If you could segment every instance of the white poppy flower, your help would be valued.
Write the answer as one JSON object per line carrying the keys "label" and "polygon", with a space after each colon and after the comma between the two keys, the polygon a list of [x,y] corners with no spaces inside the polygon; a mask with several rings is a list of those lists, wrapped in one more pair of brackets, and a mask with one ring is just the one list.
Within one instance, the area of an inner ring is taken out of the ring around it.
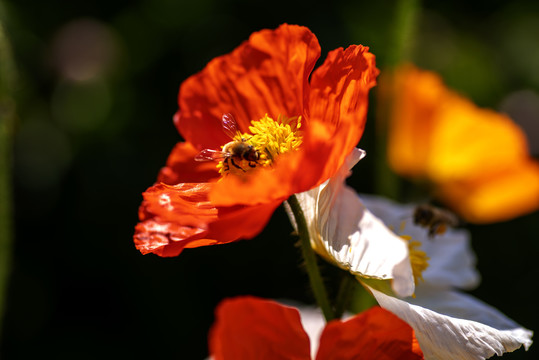
{"label": "white poppy flower", "polygon": [[[426,229],[413,225],[412,218],[414,206],[402,206],[386,200],[370,196],[360,197],[344,183],[351,167],[364,156],[364,151],[358,150],[352,153],[339,173],[315,189],[296,195],[303,209],[309,228],[312,244],[316,251],[327,259],[361,278],[391,279],[393,290],[397,296],[406,297],[415,293],[415,297],[404,300],[369,288],[381,306],[391,311],[413,327],[426,359],[485,359],[493,355],[516,350],[523,345],[526,350],[531,346],[533,333],[510,320],[497,310],[468,295],[457,292],[455,288],[469,289],[478,285],[480,278],[475,266],[475,257],[469,243],[469,234],[463,230],[451,230],[430,240]],[[429,266],[422,274],[423,280],[415,288],[408,244],[388,228],[422,243],[422,249],[429,258]]]}
{"label": "white poppy flower", "polygon": [[[394,234],[376,217],[365,207],[353,189],[345,185],[345,179],[351,173],[349,169],[365,156],[365,152],[359,149],[355,149],[335,176],[316,188],[296,195],[306,219],[313,248],[323,257],[356,275],[383,280],[392,280],[393,291],[401,296],[408,296],[414,293],[414,281],[410,262],[407,242]],[[293,222],[293,216],[289,216]]]}
{"label": "white poppy flower", "polygon": [[[475,256],[471,250],[468,231],[451,229],[445,233],[437,236],[432,239],[428,238],[427,230],[411,223],[414,206],[397,204],[389,200],[372,196],[362,196],[362,199],[372,212],[384,220],[388,226],[397,229],[401,235],[407,235],[422,243],[422,248],[429,258],[429,268],[422,273],[424,281],[417,284],[414,298],[400,299],[388,295],[369,287],[379,304],[405,321],[413,328],[426,359],[484,359],[516,350],[523,345],[526,350],[531,346],[533,332],[522,327],[494,308],[469,295],[454,290],[454,288],[470,289],[478,285],[480,277],[475,267]],[[402,220],[406,220],[405,226],[401,227]]]}
{"label": "white poppy flower", "polygon": [[392,229],[399,235],[405,235],[421,243],[421,248],[429,258],[429,266],[422,274],[425,283],[437,284],[439,286],[455,287],[468,290],[476,287],[480,281],[480,276],[475,267],[476,259],[471,247],[468,231],[460,229],[448,229],[445,233],[437,235],[433,238],[429,238],[426,229],[413,224],[413,215],[416,205],[403,205],[381,197],[361,194],[360,196],[363,203],[373,214],[384,221],[385,225]]}

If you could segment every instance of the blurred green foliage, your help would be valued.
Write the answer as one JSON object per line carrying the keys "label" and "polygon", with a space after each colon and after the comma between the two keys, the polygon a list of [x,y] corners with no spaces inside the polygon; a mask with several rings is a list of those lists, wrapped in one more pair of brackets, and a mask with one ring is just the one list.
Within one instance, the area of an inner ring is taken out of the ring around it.
{"label": "blurred green foliage", "polygon": [[[280,208],[264,232],[255,239],[228,245],[187,250],[176,258],[165,259],[138,253],[131,242],[142,192],[154,182],[156,174],[179,137],[172,123],[179,84],[214,57],[231,51],[254,31],[288,22],[307,26],[319,37],[323,55],[332,49],[354,43],[369,45],[381,68],[391,60],[395,1],[381,0],[376,2],[337,0],[330,3],[275,1],[218,0],[60,1],[4,0],[4,27],[13,47],[15,61],[20,73],[14,89],[19,117],[14,140],[15,223],[16,237],[0,356],[8,360],[52,356],[57,359],[160,358],[203,359],[207,354],[206,334],[212,321],[214,306],[224,297],[245,294],[312,302],[287,217]],[[524,90],[539,102],[539,3],[533,0],[459,1],[448,2],[426,1],[417,17],[416,35],[407,47],[415,64],[441,73],[448,85],[473,99],[479,105],[499,109],[510,95]],[[535,213],[506,223],[471,227],[484,283],[472,293],[496,307],[527,328],[538,329],[537,309],[533,295],[537,287],[539,214]],[[360,192],[374,192],[373,156],[368,156],[356,169],[350,183]],[[539,142],[538,113],[521,115],[532,119],[528,135],[532,145]],[[374,155],[374,124],[370,122],[360,146]],[[506,355],[507,359],[534,358],[536,345],[527,353],[522,350]]]}
{"label": "blurred green foliage", "polygon": [[15,102],[12,95],[13,90],[16,79],[16,73],[12,54],[11,45],[3,27],[2,20],[4,16],[0,3],[0,325],[3,319],[7,289],[10,273],[13,236],[13,206],[12,181],[13,135],[15,119],[16,115],[15,110]]}

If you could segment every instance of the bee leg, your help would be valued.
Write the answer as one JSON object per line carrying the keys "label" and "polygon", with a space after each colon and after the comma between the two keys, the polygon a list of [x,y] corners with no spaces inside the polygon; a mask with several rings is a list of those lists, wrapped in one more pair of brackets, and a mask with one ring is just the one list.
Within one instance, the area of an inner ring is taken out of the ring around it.
{"label": "bee leg", "polygon": [[256,167],[256,162],[249,162],[249,167],[254,168]]}
{"label": "bee leg", "polygon": [[224,171],[229,171],[230,169],[229,162],[229,158],[225,158],[223,162],[224,167]]}
{"label": "bee leg", "polygon": [[243,168],[236,164],[232,158],[229,158],[232,165],[241,170],[245,172],[245,170]]}

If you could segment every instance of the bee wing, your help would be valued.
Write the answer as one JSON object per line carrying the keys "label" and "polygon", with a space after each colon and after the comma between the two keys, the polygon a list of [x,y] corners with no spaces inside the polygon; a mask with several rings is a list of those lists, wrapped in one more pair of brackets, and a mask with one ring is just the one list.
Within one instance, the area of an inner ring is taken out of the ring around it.
{"label": "bee wing", "polygon": [[209,161],[220,160],[226,158],[229,154],[222,151],[209,149],[205,149],[195,156],[195,161]]}
{"label": "bee wing", "polygon": [[223,129],[226,135],[233,139],[236,135],[241,133],[238,130],[236,121],[232,115],[233,114],[227,113],[222,115],[222,123]]}

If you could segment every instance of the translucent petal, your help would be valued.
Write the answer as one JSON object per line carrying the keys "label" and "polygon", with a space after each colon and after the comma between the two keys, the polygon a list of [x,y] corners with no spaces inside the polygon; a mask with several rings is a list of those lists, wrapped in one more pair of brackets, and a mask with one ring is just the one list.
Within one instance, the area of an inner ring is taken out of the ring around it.
{"label": "translucent petal", "polygon": [[284,306],[272,301],[246,296],[231,299],[227,299],[220,303],[216,310],[216,321],[211,330],[209,338],[210,350],[213,359],[218,360],[249,359],[283,360],[288,359],[309,360],[311,357],[309,353],[309,339],[302,326],[298,309]]}
{"label": "translucent petal", "polygon": [[493,308],[469,296],[448,290],[443,291],[437,290],[429,294],[417,294],[416,303],[434,305],[442,312],[437,312],[387,295],[371,288],[372,293],[381,306],[397,315],[413,328],[426,359],[452,359],[456,360],[483,359],[489,358],[495,354],[500,355],[506,352],[511,352],[522,346],[527,350],[532,343],[532,332],[520,326]]}
{"label": "translucent petal", "polygon": [[214,183],[186,183],[174,185],[167,185],[162,183],[152,186],[143,193],[144,200],[139,209],[139,217],[141,221],[136,225],[134,239],[135,245],[143,254],[154,253],[160,256],[177,256],[185,248],[190,248],[215,244],[222,244],[242,239],[252,238],[264,228],[275,209],[279,206],[281,202],[274,202],[251,206],[216,207],[208,201],[208,191]]}
{"label": "translucent petal", "polygon": [[315,360],[354,359],[386,359],[417,360],[424,359],[423,354],[419,347],[412,328],[392,313],[379,307],[372,308],[345,321],[335,320],[328,323],[320,338],[320,347]]}
{"label": "translucent petal", "polygon": [[280,114],[291,117],[303,114],[303,108],[309,94],[308,85],[308,78],[320,54],[320,46],[314,34],[305,27],[285,24],[274,30],[263,30],[252,34],[250,38],[230,53],[213,59],[202,71],[190,77],[182,83],[178,97],[179,109],[174,119],[175,124],[183,138],[194,145],[196,149],[217,148],[230,140],[222,129],[221,118],[223,114],[230,113],[235,117],[241,132],[246,132],[252,120],[258,120],[267,113],[275,119]]}
{"label": "translucent petal", "polygon": [[408,252],[407,243],[393,233],[376,217],[364,206],[359,197],[352,189],[345,185],[345,179],[349,173],[349,169],[364,156],[364,152],[356,148],[348,158],[346,163],[333,178],[316,188],[296,195],[304,212],[309,228],[313,248],[322,256],[354,274],[366,277],[380,279],[393,279],[392,285],[395,292],[402,296],[407,296],[412,294],[414,290],[414,282]]}
{"label": "translucent petal", "polygon": [[425,282],[448,287],[456,287],[464,289],[470,289],[476,287],[480,281],[480,276],[475,267],[476,263],[476,258],[471,247],[469,232],[463,230],[451,229],[444,233],[431,238],[428,236],[428,232],[425,228],[414,225],[413,220],[414,205],[403,205],[381,197],[361,195],[361,199],[367,208],[376,216],[382,219],[388,227],[392,229],[400,235],[406,235],[417,241],[421,242],[421,250],[425,251],[429,259],[429,266],[422,274]]}

